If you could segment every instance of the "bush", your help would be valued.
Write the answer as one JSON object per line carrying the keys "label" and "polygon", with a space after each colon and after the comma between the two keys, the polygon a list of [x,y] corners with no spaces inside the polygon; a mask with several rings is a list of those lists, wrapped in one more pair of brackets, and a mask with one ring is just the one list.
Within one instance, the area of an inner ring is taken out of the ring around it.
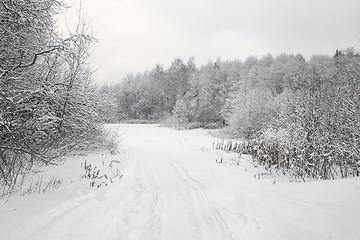
{"label": "bush", "polygon": [[92,75],[88,68],[87,62],[92,46],[96,41],[87,31],[87,25],[80,16],[76,28],[76,32],[71,32],[65,40],[56,33],[54,20],[56,16],[65,5],[59,0],[48,0],[35,2],[15,0],[2,2],[2,23],[0,27],[0,141],[0,186],[6,191],[12,191],[18,187],[20,179],[35,167],[47,164],[55,164],[58,157],[74,150],[83,150],[94,146],[104,140],[102,130],[98,123],[99,118],[96,94],[97,90],[91,82]]}

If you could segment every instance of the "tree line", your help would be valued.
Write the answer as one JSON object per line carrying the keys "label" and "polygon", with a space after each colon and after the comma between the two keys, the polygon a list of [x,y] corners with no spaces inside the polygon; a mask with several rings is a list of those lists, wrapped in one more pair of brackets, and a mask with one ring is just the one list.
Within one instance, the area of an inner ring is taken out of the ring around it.
{"label": "tree line", "polygon": [[118,84],[107,89],[114,97],[112,121],[137,120],[148,120],[165,122],[174,126],[191,127],[206,127],[210,128],[225,127],[227,132],[235,137],[243,139],[246,143],[246,152],[251,154],[261,163],[268,167],[287,168],[294,175],[327,178],[346,177],[352,175],[359,175],[360,157],[360,107],[359,103],[360,85],[360,55],[352,48],[344,50],[336,50],[333,56],[320,55],[312,56],[307,62],[301,54],[284,54],[274,57],[269,54],[259,59],[250,55],[246,60],[222,61],[218,58],[215,62],[211,61],[197,68],[192,57],[185,64],[182,59],[176,58],[168,69],[158,65],[150,71],[127,76]]}

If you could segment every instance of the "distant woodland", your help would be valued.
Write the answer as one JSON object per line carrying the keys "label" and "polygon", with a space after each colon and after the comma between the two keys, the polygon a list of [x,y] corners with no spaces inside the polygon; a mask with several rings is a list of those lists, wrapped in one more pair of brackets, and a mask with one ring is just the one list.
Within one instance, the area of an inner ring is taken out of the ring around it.
{"label": "distant woodland", "polygon": [[113,101],[108,110],[107,120],[113,122],[135,120],[157,121],[172,126],[186,128],[204,127],[209,128],[224,128],[233,137],[243,140],[240,151],[252,154],[260,162],[268,167],[289,168],[294,175],[326,178],[346,177],[352,175],[359,175],[360,156],[360,56],[354,49],[336,50],[333,56],[319,55],[311,57],[307,62],[301,54],[293,55],[285,54],[274,57],[270,54],[259,59],[251,56],[245,60],[223,61],[219,59],[197,68],[193,57],[185,63],[182,59],[176,58],[168,69],[158,65],[150,71],[128,76],[115,86],[101,88],[112,95]]}

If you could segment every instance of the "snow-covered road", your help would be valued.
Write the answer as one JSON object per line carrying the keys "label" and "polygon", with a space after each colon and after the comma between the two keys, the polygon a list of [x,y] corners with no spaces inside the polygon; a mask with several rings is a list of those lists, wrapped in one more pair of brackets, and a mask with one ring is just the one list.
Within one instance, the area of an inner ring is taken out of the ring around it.
{"label": "snow-covered road", "polygon": [[111,185],[98,188],[91,188],[74,182],[51,194],[14,197],[6,203],[1,202],[0,211],[0,239],[42,239],[46,240],[57,239],[87,239],[161,240],[216,239],[220,240],[235,239],[360,239],[360,230],[358,226],[360,214],[360,178],[332,181],[324,181],[305,183],[291,183],[287,181],[267,178],[259,180],[253,177],[258,171],[244,158],[237,165],[217,164],[215,160],[221,157],[229,162],[236,160],[235,156],[213,150],[212,145],[215,138],[208,136],[204,130],[181,131],[150,125],[122,125],[117,131],[122,139],[122,147],[121,160],[123,164],[123,178]]}

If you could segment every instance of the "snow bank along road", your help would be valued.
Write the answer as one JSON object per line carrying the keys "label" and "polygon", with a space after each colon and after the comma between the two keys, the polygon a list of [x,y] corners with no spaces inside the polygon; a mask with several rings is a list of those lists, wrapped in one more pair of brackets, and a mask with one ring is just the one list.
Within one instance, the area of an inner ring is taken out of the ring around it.
{"label": "snow bank along road", "polygon": [[151,125],[122,125],[117,130],[122,139],[122,147],[121,160],[124,165],[122,179],[106,187],[94,188],[73,181],[68,183],[64,180],[62,188],[50,194],[23,196],[15,196],[6,203],[1,202],[0,211],[0,239],[42,239],[46,240],[57,239],[92,239],[167,240],[256,239],[360,239],[359,219],[360,215],[360,178],[332,181],[322,181],[306,183],[296,183],[283,180],[267,178],[259,180],[253,177],[259,170],[254,168],[245,157],[234,165],[216,163],[217,158],[227,159],[226,162],[237,161],[235,156],[213,150],[211,145],[216,139],[207,135],[205,130],[180,131]]}

